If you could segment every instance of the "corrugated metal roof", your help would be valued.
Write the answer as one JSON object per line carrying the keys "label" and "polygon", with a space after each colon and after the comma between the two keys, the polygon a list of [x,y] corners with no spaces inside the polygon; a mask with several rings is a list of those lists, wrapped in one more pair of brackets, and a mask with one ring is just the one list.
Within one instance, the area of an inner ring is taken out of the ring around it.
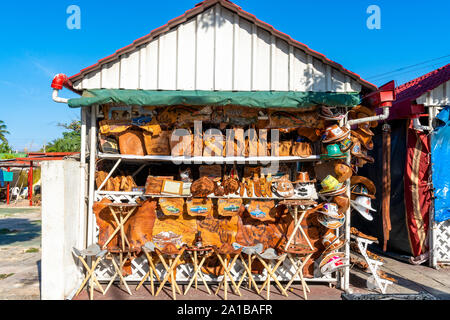
{"label": "corrugated metal roof", "polygon": [[362,86],[365,91],[375,90],[376,86],[360,78],[360,76],[344,68],[339,64],[279,31],[227,0],[207,0],[200,3],[185,13],[114,53],[70,78],[77,89],[102,89],[187,90],[229,90],[250,91],[254,90],[359,92]]}
{"label": "corrugated metal roof", "polygon": [[[450,63],[444,66],[399,86],[395,89],[396,99],[391,108],[391,113],[389,119],[409,117],[415,114],[419,114],[423,112],[422,108],[411,109],[415,103],[429,106],[433,103],[445,102],[445,98],[448,104],[448,96],[450,93],[450,84],[448,83],[450,79]],[[440,99],[440,101],[433,101]]]}

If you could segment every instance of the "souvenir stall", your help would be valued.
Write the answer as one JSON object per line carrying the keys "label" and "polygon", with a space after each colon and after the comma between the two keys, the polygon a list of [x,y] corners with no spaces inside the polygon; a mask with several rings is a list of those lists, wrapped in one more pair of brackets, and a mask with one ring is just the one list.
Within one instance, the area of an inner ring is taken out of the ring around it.
{"label": "souvenir stall", "polygon": [[[175,298],[202,284],[210,294],[241,294],[239,288],[244,285],[269,299],[272,283],[287,297],[290,286],[300,285],[306,298],[310,289],[307,283],[313,281],[339,283],[342,289],[348,289],[350,240],[350,204],[366,208],[365,200],[376,193],[356,171],[366,162],[372,122],[387,117],[389,106],[381,91],[335,63],[260,21],[227,0],[205,1],[108,58],[72,77],[57,75],[52,84],[54,100],[82,110],[82,139],[81,162],[89,158],[89,185],[86,191],[88,219],[85,248],[74,248],[74,254],[86,270],[86,276],[77,293],[88,283],[91,297],[94,289],[105,294],[116,280],[130,293],[129,281],[139,283],[137,287],[147,286],[156,297],[165,287]],[[63,86],[79,93],[83,97],[68,100],[57,96]],[[195,62],[193,77],[188,77],[190,48]],[[213,28],[200,29],[201,21],[212,19]],[[256,68],[246,69],[242,63],[248,57]],[[373,108],[383,107],[383,115],[373,115]],[[182,56],[174,53],[181,46],[187,46]],[[232,68],[223,68],[229,57]],[[179,283],[188,284],[183,293]],[[234,49],[233,54],[216,57]],[[313,74],[324,74],[323,81]],[[192,26],[195,33],[184,32]],[[212,61],[204,58],[212,52]],[[196,42],[197,50],[188,46]],[[305,75],[305,67],[313,76]],[[159,52],[154,61],[152,53]],[[214,291],[209,286],[218,284]]]}
{"label": "souvenir stall", "polygon": [[[395,88],[396,98],[392,105],[390,115],[384,124],[375,129],[374,148],[371,152],[375,162],[364,167],[361,171],[379,189],[389,181],[389,188],[385,188],[385,193],[373,201],[373,208],[382,213],[375,215],[372,224],[368,224],[365,219],[358,216],[353,219],[354,224],[362,231],[379,239],[383,250],[408,257],[411,263],[420,264],[429,259],[430,265],[434,267],[441,263],[450,262],[449,249],[449,223],[446,214],[448,206],[446,202],[447,168],[445,161],[447,157],[446,128],[447,119],[445,113],[440,114],[449,103],[449,93],[450,65],[447,65],[410,81]],[[389,170],[385,170],[383,162],[387,164],[386,151],[390,151],[389,160]]]}

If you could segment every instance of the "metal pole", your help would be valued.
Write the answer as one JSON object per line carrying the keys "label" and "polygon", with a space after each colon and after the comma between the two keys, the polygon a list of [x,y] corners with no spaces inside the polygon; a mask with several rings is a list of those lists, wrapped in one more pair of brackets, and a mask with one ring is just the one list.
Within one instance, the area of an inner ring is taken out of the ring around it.
{"label": "metal pole", "polygon": [[[345,239],[347,240],[344,249],[345,257],[350,260],[350,243],[351,211],[350,205],[346,212],[346,217],[344,227]],[[343,269],[343,278],[341,274],[340,281],[340,285],[341,289],[347,292],[349,290],[349,286],[350,270],[349,265]],[[347,190],[346,194],[350,202],[351,197],[350,190],[350,179],[347,179],[346,184],[347,182]],[[351,153],[349,149],[346,161],[347,165],[351,166]],[[350,131],[351,127],[349,123],[348,124],[348,119],[346,115],[345,120],[346,126]]]}
{"label": "metal pole", "polygon": [[93,212],[94,194],[95,190],[94,185],[95,181],[96,161],[96,130],[97,106],[93,105],[91,108],[90,121],[90,135],[89,164],[89,173],[88,210],[88,233],[87,237],[88,241],[88,246],[94,243],[94,221]]}
{"label": "metal pole", "polygon": [[[7,201],[7,205],[11,204],[10,203],[10,183],[8,180],[7,185],[7,191],[6,195]],[[8,167],[7,170],[7,172],[10,172],[10,167]]]}
{"label": "metal pole", "polygon": [[86,128],[86,109],[81,107],[81,130],[80,163],[80,201],[79,205],[80,209],[79,223],[79,227],[78,248],[85,248],[87,241],[87,226],[86,203],[86,147],[87,143]]}
{"label": "metal pole", "polygon": [[29,206],[31,206],[33,205],[32,201],[33,191],[33,163],[34,162],[30,161],[29,179]]}

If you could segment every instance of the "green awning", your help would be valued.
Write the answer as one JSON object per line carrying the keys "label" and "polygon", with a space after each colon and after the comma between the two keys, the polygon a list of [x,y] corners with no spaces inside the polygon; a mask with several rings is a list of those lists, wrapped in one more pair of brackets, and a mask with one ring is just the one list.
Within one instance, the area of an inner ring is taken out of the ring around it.
{"label": "green awning", "polygon": [[110,103],[132,106],[165,106],[180,105],[201,106],[205,105],[214,106],[225,106],[229,105],[265,108],[307,108],[320,104],[330,106],[341,106],[354,107],[360,103],[359,93],[355,92],[347,93],[317,92],[300,92],[288,91],[286,92],[276,91],[168,91],[132,90],[110,89],[97,89],[93,90],[86,90],[81,98],[70,99],[68,103],[71,108],[85,107],[93,105],[111,104]]}

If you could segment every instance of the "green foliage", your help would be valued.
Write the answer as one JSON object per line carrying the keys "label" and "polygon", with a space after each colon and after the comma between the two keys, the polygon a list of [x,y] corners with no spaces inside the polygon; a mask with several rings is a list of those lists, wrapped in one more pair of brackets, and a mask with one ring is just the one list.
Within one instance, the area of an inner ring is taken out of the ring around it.
{"label": "green foliage", "polygon": [[12,149],[9,145],[7,141],[6,142],[2,142],[0,145],[0,153],[12,153]]}
{"label": "green foliage", "polygon": [[81,125],[80,121],[75,120],[68,124],[57,124],[69,131],[62,132],[63,136],[64,137],[53,140],[46,148],[46,152],[79,152],[81,148]]}
{"label": "green foliage", "polygon": [[8,144],[8,142],[5,136],[6,134],[10,134],[8,130],[7,132],[7,127],[4,121],[0,120],[0,141],[2,141],[2,144]]}

